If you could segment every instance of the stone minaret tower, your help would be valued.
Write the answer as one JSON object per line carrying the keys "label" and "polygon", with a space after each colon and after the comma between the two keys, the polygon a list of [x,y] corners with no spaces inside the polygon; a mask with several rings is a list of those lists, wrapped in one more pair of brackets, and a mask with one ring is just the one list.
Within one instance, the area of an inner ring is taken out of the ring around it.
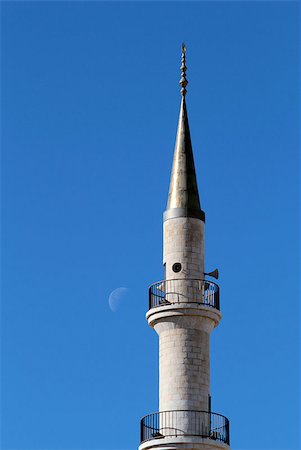
{"label": "stone minaret tower", "polygon": [[[149,325],[154,328],[159,337],[160,358],[159,367],[159,412],[145,416],[141,421],[141,442],[139,450],[155,449],[160,450],[200,450],[229,449],[229,421],[224,416],[211,412],[210,381],[210,333],[219,324],[221,317],[219,299],[219,286],[205,278],[204,267],[204,236],[205,214],[200,205],[185,99],[187,82],[186,75],[186,49],[183,44],[182,49],[181,81],[181,104],[167,207],[164,216],[164,243],[163,260],[165,271],[164,280],[153,284],[149,290],[149,309],[146,316]],[[210,274],[217,279],[217,270]]]}

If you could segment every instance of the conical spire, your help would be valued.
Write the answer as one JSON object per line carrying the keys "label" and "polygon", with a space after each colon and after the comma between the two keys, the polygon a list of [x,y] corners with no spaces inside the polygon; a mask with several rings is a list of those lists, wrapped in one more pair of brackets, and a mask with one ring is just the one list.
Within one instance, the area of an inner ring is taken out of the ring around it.
{"label": "conical spire", "polygon": [[177,134],[173,162],[168,199],[167,208],[164,214],[164,220],[176,217],[191,217],[198,218],[205,221],[205,214],[201,209],[198,190],[194,162],[186,105],[185,99],[186,93],[186,87],[188,83],[186,76],[186,48],[183,43],[182,50],[181,81],[180,79],[182,100],[181,101],[180,111]]}

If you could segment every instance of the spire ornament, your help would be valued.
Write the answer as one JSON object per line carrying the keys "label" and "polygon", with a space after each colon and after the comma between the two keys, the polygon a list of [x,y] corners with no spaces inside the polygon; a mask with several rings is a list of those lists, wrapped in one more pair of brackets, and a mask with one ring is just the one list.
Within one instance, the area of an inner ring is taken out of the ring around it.
{"label": "spire ornament", "polygon": [[183,42],[182,44],[182,63],[180,68],[181,72],[181,78],[179,83],[181,87],[181,91],[180,91],[182,96],[185,97],[185,96],[187,92],[186,87],[188,84],[188,82],[186,76],[186,69],[187,71],[186,62],[186,46]]}

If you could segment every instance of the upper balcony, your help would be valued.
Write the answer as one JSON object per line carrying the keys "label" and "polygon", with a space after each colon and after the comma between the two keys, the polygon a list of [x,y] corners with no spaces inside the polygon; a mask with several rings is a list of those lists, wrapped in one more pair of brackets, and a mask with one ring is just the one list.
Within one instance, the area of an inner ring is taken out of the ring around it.
{"label": "upper balcony", "polygon": [[149,309],[164,306],[182,304],[193,304],[206,306],[220,310],[219,287],[218,285],[208,280],[188,279],[173,279],[169,280],[162,280],[151,285],[149,289]]}

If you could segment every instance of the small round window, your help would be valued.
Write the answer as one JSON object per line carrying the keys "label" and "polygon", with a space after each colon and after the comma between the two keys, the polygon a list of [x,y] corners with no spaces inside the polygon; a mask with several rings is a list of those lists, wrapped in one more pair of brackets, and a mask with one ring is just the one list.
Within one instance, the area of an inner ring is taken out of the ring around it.
{"label": "small round window", "polygon": [[174,263],[172,267],[172,270],[176,273],[180,272],[182,268],[182,267],[181,263]]}

